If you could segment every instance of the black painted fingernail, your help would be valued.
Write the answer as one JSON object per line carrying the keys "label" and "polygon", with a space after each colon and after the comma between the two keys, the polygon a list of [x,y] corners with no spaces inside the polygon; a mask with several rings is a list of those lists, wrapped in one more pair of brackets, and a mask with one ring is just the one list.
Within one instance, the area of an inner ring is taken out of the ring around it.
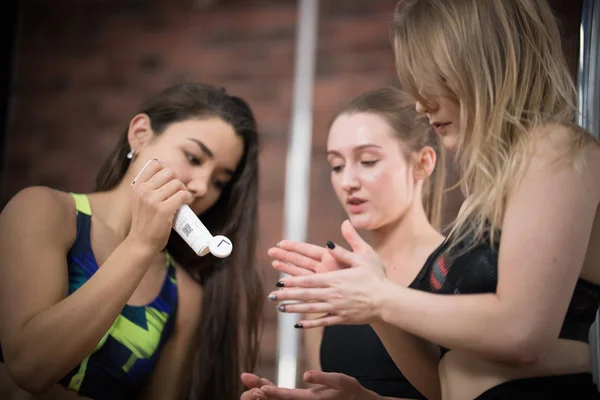
{"label": "black painted fingernail", "polygon": [[281,305],[277,307],[277,310],[281,312],[285,312],[285,305]]}
{"label": "black painted fingernail", "polygon": [[303,327],[304,326],[300,323],[298,323],[294,325],[294,328],[298,329],[302,329]]}
{"label": "black painted fingernail", "polygon": [[277,296],[273,294],[271,294],[268,296],[268,300],[272,301],[277,300]]}
{"label": "black painted fingernail", "polygon": [[284,283],[282,281],[278,281],[275,286],[280,287],[284,287]]}
{"label": "black painted fingernail", "polygon": [[326,244],[329,249],[333,249],[335,248],[335,244],[332,241],[328,240],[327,240]]}

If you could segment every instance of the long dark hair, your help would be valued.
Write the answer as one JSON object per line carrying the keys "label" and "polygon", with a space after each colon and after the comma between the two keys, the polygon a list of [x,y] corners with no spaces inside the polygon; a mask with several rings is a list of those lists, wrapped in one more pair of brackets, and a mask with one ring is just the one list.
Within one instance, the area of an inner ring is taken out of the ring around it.
{"label": "long dark hair", "polygon": [[440,230],[442,221],[442,209],[446,183],[445,162],[445,151],[440,140],[427,121],[416,112],[415,103],[404,91],[391,87],[379,89],[365,92],[347,103],[333,118],[332,123],[339,115],[363,112],[381,116],[392,128],[397,138],[401,143],[408,159],[412,152],[416,152],[426,146],[432,147],[436,153],[437,159],[435,169],[423,186],[423,205],[428,218],[433,227]]}
{"label": "long dark hair", "polygon": [[[213,206],[199,216],[209,230],[230,237],[234,243],[233,252],[228,258],[220,259],[211,256],[199,258],[175,232],[171,234],[167,249],[177,262],[188,271],[203,287],[204,295],[201,322],[198,334],[200,338],[187,397],[191,399],[208,399],[231,400],[239,398],[242,388],[239,377],[242,371],[251,371],[255,366],[258,354],[259,325],[262,311],[262,282],[256,268],[258,169],[258,141],[257,126],[252,112],[246,102],[237,97],[228,95],[223,89],[204,84],[186,83],[167,88],[147,101],[138,112],[148,115],[155,135],[161,134],[170,124],[194,118],[218,117],[232,126],[244,142],[244,153],[232,179]],[[129,167],[127,128],[120,137],[116,146],[101,168],[96,180],[96,191],[107,191],[119,184]]]}

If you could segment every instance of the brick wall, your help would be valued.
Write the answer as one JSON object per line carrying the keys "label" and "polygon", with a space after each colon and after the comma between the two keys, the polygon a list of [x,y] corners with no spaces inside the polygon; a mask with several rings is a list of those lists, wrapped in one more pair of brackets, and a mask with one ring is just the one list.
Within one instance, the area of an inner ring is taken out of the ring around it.
{"label": "brick wall", "polygon": [[[45,185],[65,190],[81,192],[91,191],[98,166],[143,100],[165,86],[184,81],[201,81],[227,87],[228,91],[247,99],[256,113],[260,126],[262,145],[260,164],[262,175],[260,191],[261,261],[271,287],[276,278],[265,255],[266,248],[280,240],[285,156],[290,116],[296,18],[296,2],[291,0],[260,1],[256,0],[225,0],[206,10],[195,8],[192,1],[182,0],[140,1],[25,0],[21,4],[21,18],[17,41],[12,101],[12,119],[6,141],[6,161],[3,167],[1,206],[19,190],[29,185]],[[267,307],[261,368],[267,375],[273,376],[275,340],[275,313],[273,307]]]}
{"label": "brick wall", "polygon": [[[97,168],[118,134],[144,99],[165,86],[188,80],[202,81],[227,87],[229,91],[247,99],[256,113],[261,128],[260,263],[264,266],[267,288],[271,289],[277,278],[264,251],[281,239],[285,164],[291,107],[296,16],[296,0],[222,0],[208,9],[199,8],[200,1],[184,0],[22,0],[13,81],[11,122],[6,140],[7,151],[2,171],[0,207],[20,189],[32,185],[46,185],[65,190],[83,192],[91,190]],[[329,120],[336,109],[352,97],[366,90],[396,83],[388,27],[396,0],[324,0],[320,6],[317,64],[315,88],[313,150],[310,177],[311,183],[309,241],[322,244],[327,239],[340,241],[339,226],[344,216],[329,183],[329,170],[325,158],[325,144]],[[260,372],[274,378],[276,315],[273,305],[266,304]],[[559,5],[572,21],[566,24],[572,71],[576,65],[578,1],[569,8]],[[456,211],[460,198],[455,191],[447,205],[447,219]]]}

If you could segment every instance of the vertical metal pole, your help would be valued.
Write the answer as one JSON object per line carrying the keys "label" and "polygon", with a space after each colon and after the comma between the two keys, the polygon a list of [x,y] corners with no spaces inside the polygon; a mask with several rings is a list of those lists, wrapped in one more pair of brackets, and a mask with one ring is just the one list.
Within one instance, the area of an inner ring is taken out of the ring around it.
{"label": "vertical metal pole", "polygon": [[581,24],[580,27],[580,44],[578,76],[578,109],[579,107],[578,123],[584,128],[589,131],[598,138],[600,138],[600,27],[600,0],[583,0]]}
{"label": "vertical metal pole", "polygon": [[[317,27],[318,29],[318,0],[298,0],[298,13],[295,58],[295,70],[292,112],[291,133],[287,155],[284,206],[284,238],[299,241],[306,241],[307,221],[309,205],[309,175],[311,159],[313,114],[312,113]],[[296,384],[299,338],[299,331],[293,327],[298,320],[298,314],[290,314],[280,313],[278,317],[277,372],[277,385],[286,388],[295,388]]]}

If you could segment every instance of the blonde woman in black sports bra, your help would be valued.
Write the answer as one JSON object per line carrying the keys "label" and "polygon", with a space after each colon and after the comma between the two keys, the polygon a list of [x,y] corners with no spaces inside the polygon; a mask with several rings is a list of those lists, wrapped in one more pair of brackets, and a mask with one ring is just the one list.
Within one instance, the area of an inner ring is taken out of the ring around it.
{"label": "blonde woman in black sports bra", "polygon": [[[490,399],[600,398],[591,378],[587,334],[600,302],[600,145],[589,133],[574,125],[576,92],[561,50],[558,26],[546,0],[408,0],[400,2],[392,30],[400,83],[417,101],[417,110],[427,116],[447,148],[455,150],[462,174],[461,182],[467,198],[455,222],[448,241],[432,255],[411,288],[403,288],[387,280],[379,257],[346,222],[341,228],[353,252],[331,244],[330,253],[349,269],[322,274],[282,279],[284,290],[275,292],[278,301],[303,300],[302,304],[286,306],[286,312],[331,314],[321,319],[299,322],[305,329],[319,326],[382,321],[440,345],[444,350],[439,367],[443,400]],[[393,357],[393,342],[382,340]],[[406,372],[410,364],[398,366]]]}

